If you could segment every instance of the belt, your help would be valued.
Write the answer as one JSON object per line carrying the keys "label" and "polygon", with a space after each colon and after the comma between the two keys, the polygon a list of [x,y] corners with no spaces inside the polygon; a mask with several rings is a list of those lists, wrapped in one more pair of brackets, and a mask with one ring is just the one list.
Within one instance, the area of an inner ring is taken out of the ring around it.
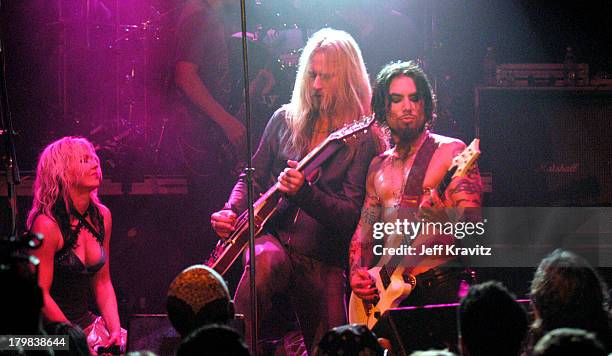
{"label": "belt", "polygon": [[476,272],[468,268],[458,265],[455,261],[451,261],[426,271],[416,276],[417,281],[417,285],[425,286],[429,286],[435,283],[436,284],[442,283],[453,277],[461,277],[467,280],[471,284],[476,282]]}

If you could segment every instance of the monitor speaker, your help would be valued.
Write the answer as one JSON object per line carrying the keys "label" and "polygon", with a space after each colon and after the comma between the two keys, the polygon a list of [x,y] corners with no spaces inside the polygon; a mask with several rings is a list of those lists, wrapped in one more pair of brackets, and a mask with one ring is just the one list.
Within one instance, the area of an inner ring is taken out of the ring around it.
{"label": "monitor speaker", "polygon": [[420,307],[408,307],[391,309],[384,313],[381,318],[374,327],[373,332],[380,338],[386,338],[391,342],[394,354],[399,355],[408,355],[414,351],[434,349],[447,349],[458,354],[457,345],[457,324],[456,305],[434,307],[430,306]]}
{"label": "monitor speaker", "polygon": [[[458,334],[457,311],[458,303],[430,305],[415,307],[405,307],[389,309],[383,315],[372,330],[378,338],[387,338],[391,343],[395,355],[410,355],[413,351],[435,349],[439,350],[446,349],[459,355],[458,344]],[[529,300],[516,300],[527,310],[529,304]]]}

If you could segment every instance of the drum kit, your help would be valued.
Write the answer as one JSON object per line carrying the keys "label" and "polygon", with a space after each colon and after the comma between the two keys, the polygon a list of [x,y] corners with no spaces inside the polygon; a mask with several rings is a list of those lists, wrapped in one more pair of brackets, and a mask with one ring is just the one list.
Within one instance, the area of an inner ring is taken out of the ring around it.
{"label": "drum kit", "polygon": [[[142,17],[130,23],[119,23],[128,17],[119,13],[126,10],[125,3],[114,0],[87,0],[83,2],[71,1],[58,3],[59,19],[50,25],[59,31],[58,91],[63,121],[72,128],[70,133],[85,135],[93,140],[111,169],[121,170],[117,165],[128,156],[141,155],[150,159],[152,150],[158,153],[171,116],[172,79],[175,24],[180,12],[180,6],[158,10],[152,7],[135,11]],[[251,81],[251,105],[255,138],[260,135],[271,114],[281,105],[289,100],[295,78],[300,52],[307,38],[313,31],[294,21],[289,20],[292,8],[283,2],[257,0],[249,4],[254,24],[248,34]],[[228,41],[231,58],[241,58],[241,32],[235,32]],[[234,95],[228,111],[240,118],[243,114],[242,95]],[[233,70],[239,74],[233,79],[234,87],[243,92],[241,71]],[[95,98],[86,103],[79,99],[84,96]]]}
{"label": "drum kit", "polygon": [[[158,9],[141,1],[111,0],[58,0],[59,19],[51,25],[59,32],[58,100],[66,127],[73,127],[71,134],[86,135],[96,142],[112,168],[119,162],[135,162],[124,157],[124,152],[130,152],[129,156],[139,155],[146,161],[154,157],[157,162],[167,134],[172,127],[172,109],[175,32],[182,5],[181,0],[157,1],[166,5]],[[301,51],[309,36],[320,28],[327,26],[346,28],[355,17],[354,12],[367,12],[365,7],[356,7],[345,1],[340,5],[322,0],[247,0],[249,64],[252,124],[255,144],[273,111],[290,100]],[[235,8],[230,8],[226,17],[230,59],[236,59],[231,71],[234,76],[228,111],[239,119],[244,116],[242,73],[242,33],[238,31],[239,17]]]}
{"label": "drum kit", "polygon": [[[145,161],[157,156],[172,132],[173,62],[176,26],[184,0],[29,0],[19,4],[32,5],[20,13],[27,25],[42,26],[37,33],[39,38],[24,40],[37,53],[30,57],[40,61],[32,65],[40,68],[42,80],[38,80],[38,90],[45,101],[46,116],[56,117],[40,133],[42,143],[60,135],[83,135],[92,139],[107,159],[111,170],[122,162],[135,162],[121,157],[126,150],[142,156]],[[365,50],[369,42],[355,28],[361,26],[354,13],[366,12],[363,16],[372,15],[364,4],[370,0],[340,0],[332,2],[324,0],[247,0],[247,15],[252,126],[254,130],[253,143],[263,130],[271,114],[279,107],[290,100],[301,51],[309,36],[322,27],[328,26],[348,30]],[[237,9],[229,9],[232,14],[227,22],[230,57],[237,60],[231,72],[237,76],[231,80],[236,91],[232,94],[228,111],[239,118],[244,111],[243,100],[241,37]],[[376,62],[366,58],[366,66]],[[368,50],[363,54],[379,52]],[[369,67],[371,75],[376,70]]]}
{"label": "drum kit", "polygon": [[160,85],[153,85],[162,74],[152,72],[160,66],[156,56],[160,50],[160,45],[168,41],[166,34],[173,10],[161,13],[152,7],[136,11],[144,20],[128,19],[127,2],[116,0],[59,0],[53,3],[45,3],[44,13],[51,18],[44,28],[50,35],[50,55],[49,77],[56,79],[57,97],[55,114],[59,117],[54,121],[56,126],[52,135],[82,135],[92,139],[105,166],[105,170],[113,174],[124,171],[123,162],[130,164],[138,162],[152,139],[150,135],[156,130],[152,125],[153,113],[159,112]]}

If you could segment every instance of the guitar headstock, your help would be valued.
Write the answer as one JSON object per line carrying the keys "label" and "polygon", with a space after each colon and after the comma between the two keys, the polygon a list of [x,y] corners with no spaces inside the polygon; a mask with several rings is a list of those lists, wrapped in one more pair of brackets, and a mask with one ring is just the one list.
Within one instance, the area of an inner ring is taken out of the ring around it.
{"label": "guitar headstock", "polygon": [[458,167],[453,176],[453,177],[464,176],[468,173],[481,153],[479,149],[479,139],[474,139],[467,148],[454,158],[453,159],[451,167],[456,166]]}
{"label": "guitar headstock", "polygon": [[327,139],[328,141],[348,139],[350,137],[366,130],[374,123],[374,114],[369,116],[364,116],[360,119],[330,134]]}

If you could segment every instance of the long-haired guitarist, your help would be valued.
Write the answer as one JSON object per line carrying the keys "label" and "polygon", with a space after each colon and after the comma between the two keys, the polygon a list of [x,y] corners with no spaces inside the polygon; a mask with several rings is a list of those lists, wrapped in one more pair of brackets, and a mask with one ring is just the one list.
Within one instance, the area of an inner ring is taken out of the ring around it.
{"label": "long-haired guitarist", "polygon": [[[370,113],[371,88],[360,50],[351,36],[345,32],[331,29],[321,29],[310,38],[301,56],[291,102],[280,109],[270,119],[253,159],[255,193],[259,193],[276,184],[284,196],[277,215],[269,222],[256,242],[256,271],[261,340],[273,338],[280,335],[271,335],[269,326],[279,324],[283,318],[297,318],[307,348],[311,350],[323,333],[332,328],[346,323],[344,266],[348,263],[346,254],[350,239],[359,219],[359,211],[365,195],[365,179],[369,162],[382,151],[384,144],[376,130],[371,130],[346,143],[306,176],[296,168],[297,161],[326,139],[330,133]],[[211,224],[221,238],[227,238],[236,227],[236,217],[247,208],[245,174],[239,178],[224,209],[211,215]],[[247,340],[249,337],[249,271],[245,270],[235,295],[236,311],[246,315]],[[288,301],[289,309],[277,307]]]}
{"label": "long-haired guitarist", "polygon": [[[455,256],[449,255],[442,247],[456,243],[455,236],[436,234],[425,235],[413,233],[415,225],[405,228],[404,222],[444,222],[450,220],[446,208],[478,208],[481,204],[481,183],[477,167],[472,168],[462,177],[453,178],[441,197],[438,193],[440,184],[451,167],[452,159],[466,149],[466,144],[457,139],[434,134],[429,130],[435,118],[435,96],[424,71],[415,62],[397,62],[386,65],[378,75],[373,93],[372,108],[378,120],[388,128],[394,147],[372,160],[367,175],[366,196],[360,220],[350,246],[350,282],[354,295],[360,299],[360,303],[351,303],[351,316],[353,307],[366,310],[366,315],[381,299],[386,283],[376,283],[386,274],[398,276],[405,286],[394,292],[407,305],[456,302],[462,281],[467,277],[464,268],[459,268]],[[384,223],[394,224],[385,231],[380,231]],[[385,266],[383,271],[367,268]],[[398,301],[392,301],[387,305],[398,305]],[[403,255],[391,255],[403,251]],[[375,247],[377,243],[384,245]]]}

